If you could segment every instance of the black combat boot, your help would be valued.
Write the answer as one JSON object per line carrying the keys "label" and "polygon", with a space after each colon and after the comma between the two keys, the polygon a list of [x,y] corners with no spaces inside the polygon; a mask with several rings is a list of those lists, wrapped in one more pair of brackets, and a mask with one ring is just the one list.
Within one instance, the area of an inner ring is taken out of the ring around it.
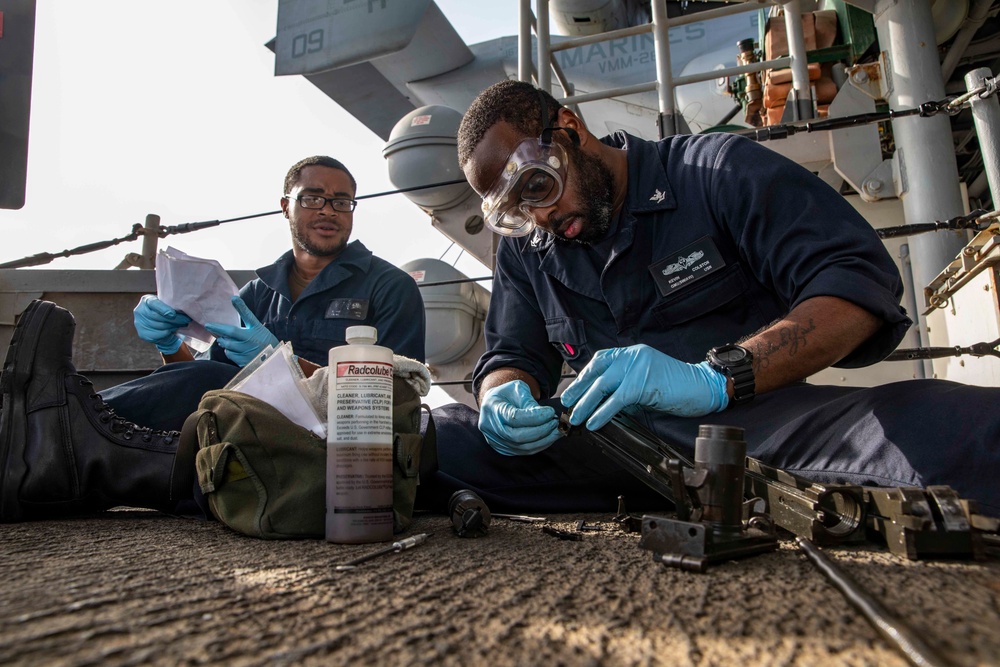
{"label": "black combat boot", "polygon": [[154,431],[123,420],[94,392],[92,383],[77,373],[72,363],[72,341],[76,322],[70,312],[50,302],[35,300],[25,310],[17,322],[0,377],[2,400],[0,415],[0,521],[7,522],[90,513],[121,505],[170,511],[179,501],[192,496],[194,468],[193,457],[177,457],[178,432]]}

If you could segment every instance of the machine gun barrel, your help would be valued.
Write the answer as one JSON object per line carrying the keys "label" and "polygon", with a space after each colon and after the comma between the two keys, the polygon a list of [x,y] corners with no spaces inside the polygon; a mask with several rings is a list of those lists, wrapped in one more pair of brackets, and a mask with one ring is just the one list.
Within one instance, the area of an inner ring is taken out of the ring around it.
{"label": "machine gun barrel", "polygon": [[[744,498],[763,500],[766,512],[777,526],[822,546],[864,542],[871,535],[881,536],[893,553],[907,558],[968,556],[984,558],[985,536],[997,533],[997,522],[978,514],[975,502],[961,499],[950,487],[865,487],[847,484],[823,484],[807,480],[787,471],[770,466],[747,456],[744,483]],[[606,455],[677,507],[680,515],[684,510],[684,492],[675,472],[682,466],[693,469],[694,463],[682,450],[651,433],[627,414],[621,413],[596,432],[570,426],[568,412],[560,417],[560,431],[588,438]]]}
{"label": "machine gun barrel", "polygon": [[[748,456],[745,480],[745,495],[765,499],[769,511],[778,526],[823,545],[864,541],[865,515],[862,487],[851,485],[822,485],[805,480],[785,471],[768,466]],[[603,427],[593,432],[569,425],[568,414],[563,414],[560,427],[564,433],[572,432],[589,437],[605,454],[661,495],[677,505],[678,492],[669,473],[672,459],[689,468],[694,467],[691,459],[677,447],[663,441],[625,414],[619,414]]]}

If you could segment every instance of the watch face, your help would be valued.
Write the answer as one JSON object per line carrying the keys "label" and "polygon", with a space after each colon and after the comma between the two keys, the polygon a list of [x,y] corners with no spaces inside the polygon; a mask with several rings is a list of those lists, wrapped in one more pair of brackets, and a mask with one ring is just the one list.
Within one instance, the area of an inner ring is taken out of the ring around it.
{"label": "watch face", "polygon": [[744,349],[737,347],[733,347],[716,350],[715,355],[720,362],[730,364],[738,363],[742,361],[746,358],[746,352]]}

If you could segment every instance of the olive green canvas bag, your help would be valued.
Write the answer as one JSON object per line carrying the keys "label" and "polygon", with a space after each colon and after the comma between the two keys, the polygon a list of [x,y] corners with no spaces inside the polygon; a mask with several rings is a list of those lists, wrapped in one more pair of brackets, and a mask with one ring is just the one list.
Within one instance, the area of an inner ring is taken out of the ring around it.
{"label": "olive green canvas bag", "polygon": [[[204,394],[197,411],[187,419],[180,437],[189,444],[195,438],[197,480],[214,517],[238,533],[267,539],[322,538],[325,534],[326,442],[308,430],[292,422],[270,405],[251,396],[230,390],[216,390]],[[428,406],[421,404],[419,395],[405,380],[393,376],[393,495],[394,533],[404,531],[411,523],[419,476],[436,470],[435,433]],[[421,410],[427,410],[429,419],[425,437],[420,437]]]}

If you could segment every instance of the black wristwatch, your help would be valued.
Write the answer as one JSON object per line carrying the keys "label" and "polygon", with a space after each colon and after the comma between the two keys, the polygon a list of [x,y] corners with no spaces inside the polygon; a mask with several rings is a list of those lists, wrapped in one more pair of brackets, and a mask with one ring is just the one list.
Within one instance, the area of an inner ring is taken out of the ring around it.
{"label": "black wristwatch", "polygon": [[755,380],[753,366],[753,356],[750,350],[735,344],[729,344],[710,349],[706,358],[710,366],[733,380],[733,394],[729,404],[742,404],[751,401],[755,395]]}

